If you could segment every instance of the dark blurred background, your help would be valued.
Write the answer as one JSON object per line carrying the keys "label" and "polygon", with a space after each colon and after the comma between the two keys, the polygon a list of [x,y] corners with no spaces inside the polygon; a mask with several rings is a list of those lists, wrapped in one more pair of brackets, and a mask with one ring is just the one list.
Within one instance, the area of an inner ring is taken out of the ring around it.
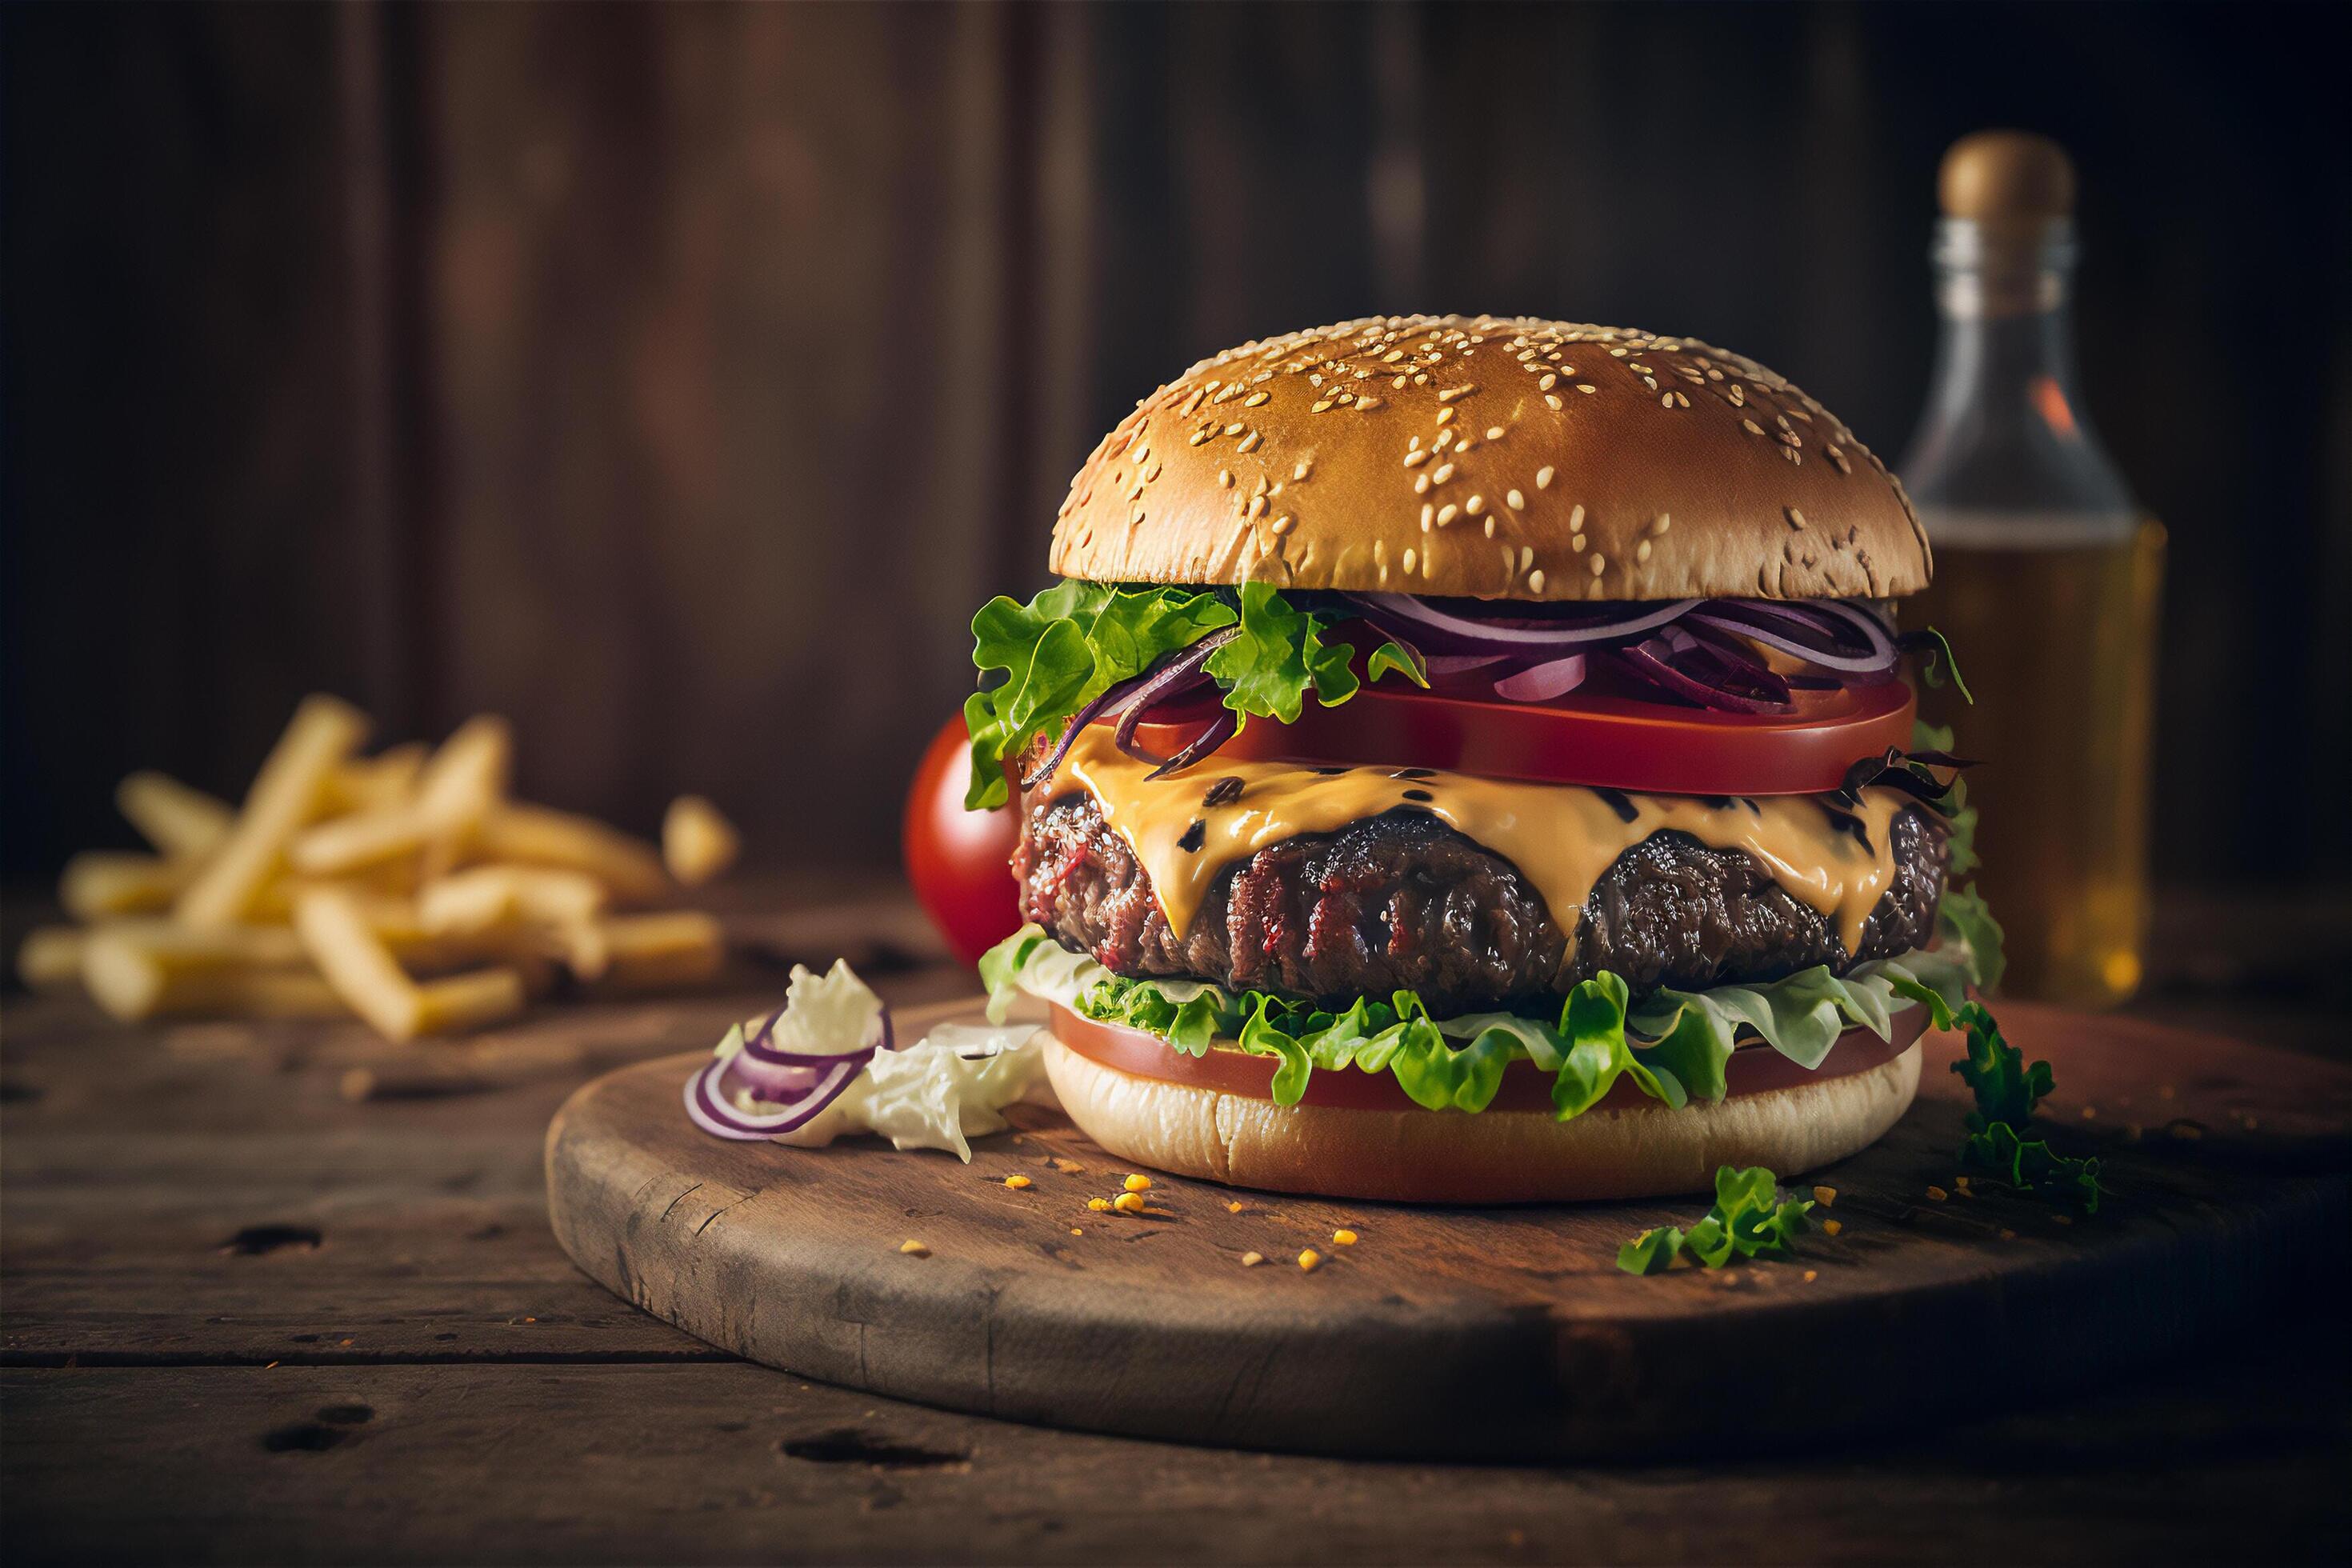
{"label": "dark blurred background", "polygon": [[2172,540],[2158,740],[2158,875],[2172,884],[2340,887],[2352,878],[2345,796],[2352,715],[2352,187],[2340,11],[2330,7],[1987,6],[10,6],[0,13],[0,443],[5,624],[5,870],[45,872],[81,845],[127,841],[108,792],[141,763],[235,793],[303,690],[334,689],[375,712],[387,737],[440,733],[478,709],[517,718],[525,789],[647,831],[677,790],[707,790],[737,814],[762,858],[888,862],[898,791],[926,736],[970,686],[966,622],[986,595],[1036,586],[1058,495],[1095,437],[1139,395],[1202,354],[1258,334],[1374,311],[1522,311],[1703,335],[1795,377],[1893,460],[1919,411],[1935,329],[1925,258],[1938,153],[1969,129],[2016,124],[2066,142],[2082,174],[2081,351],[2091,416]]}

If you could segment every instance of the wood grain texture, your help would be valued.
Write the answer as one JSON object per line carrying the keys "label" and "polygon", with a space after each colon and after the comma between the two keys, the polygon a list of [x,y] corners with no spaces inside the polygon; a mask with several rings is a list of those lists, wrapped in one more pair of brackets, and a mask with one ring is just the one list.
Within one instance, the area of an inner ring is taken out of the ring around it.
{"label": "wood grain texture", "polygon": [[745,1365],[235,1367],[0,1371],[0,1461],[11,1486],[3,1531],[13,1561],[666,1563],[2117,1563],[2340,1562],[2352,1515],[2342,1477],[2352,1442],[2342,1390],[2352,1367],[2343,1339],[2300,1317],[2295,1338],[2257,1336],[2217,1346],[2161,1384],[2104,1391],[2053,1415],[2029,1412],[1842,1448],[1763,1445],[1709,1466],[1424,1466],[1186,1448],[1005,1423],[886,1401]]}
{"label": "wood grain texture", "polygon": [[[547,1138],[551,1213],[559,1241],[583,1269],[617,1293],[722,1348],[836,1384],[1014,1419],[1220,1445],[1359,1454],[1572,1458],[1788,1441],[1963,1412],[2000,1396],[2001,1378],[2077,1385],[2210,1333],[2334,1267],[2300,1243],[2344,1205],[2352,1073],[2224,1039],[2012,1004],[2003,1016],[2011,1040],[2055,1067],[2061,1091],[2044,1109],[2071,1142],[2098,1149],[2116,1194],[2095,1219],[2062,1226],[2044,1206],[2006,1197],[1931,1199],[1931,1184],[1952,1189],[1966,1092],[1948,1070],[1956,1043],[1931,1038],[1920,1103],[1888,1139],[1808,1180],[1835,1186],[1843,1236],[1809,1242],[1803,1260],[1637,1279],[1614,1270],[1615,1247],[1646,1226],[1691,1218],[1692,1204],[1508,1210],[1419,1209],[1250,1194],[1162,1176],[1139,1218],[1088,1212],[1085,1199],[1118,1191],[1118,1168],[1059,1117],[1038,1112],[1023,1133],[985,1142],[971,1164],[848,1143],[815,1152],[711,1140],[686,1122],[677,1097],[694,1057],[642,1063],[590,1084],[565,1104]],[[1286,1261],[1312,1245],[1330,1260],[1310,1275]],[[1362,1237],[1344,1249],[1328,1240],[1343,1225]]]}

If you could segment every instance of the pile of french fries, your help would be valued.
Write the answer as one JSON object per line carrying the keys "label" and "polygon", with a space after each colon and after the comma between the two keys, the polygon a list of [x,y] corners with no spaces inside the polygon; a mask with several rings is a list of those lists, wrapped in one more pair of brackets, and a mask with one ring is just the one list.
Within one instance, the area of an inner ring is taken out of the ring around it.
{"label": "pile of french fries", "polygon": [[19,950],[19,973],[36,990],[80,986],[111,1016],[128,1021],[175,1016],[358,1017],[395,1041],[464,1030],[513,1017],[566,977],[590,994],[623,994],[705,982],[720,969],[725,949],[719,922],[702,910],[658,907],[726,870],[740,847],[734,829],[706,800],[684,796],[668,810],[660,849],[593,819],[510,799],[511,730],[502,718],[476,717],[433,751],[414,742],[364,756],[369,719],[332,696],[306,699],[236,807],[157,773],[137,773],[121,783],[116,801],[154,853],[84,852],[65,868],[59,900],[80,924],[37,930]]}

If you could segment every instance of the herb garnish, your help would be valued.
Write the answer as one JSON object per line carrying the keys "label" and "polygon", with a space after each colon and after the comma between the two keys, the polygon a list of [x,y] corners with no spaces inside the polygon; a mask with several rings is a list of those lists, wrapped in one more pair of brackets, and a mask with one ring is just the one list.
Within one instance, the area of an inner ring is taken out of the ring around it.
{"label": "herb garnish", "polygon": [[1648,1229],[1619,1248],[1617,1267],[1637,1276],[1664,1272],[1683,1256],[1709,1269],[1722,1267],[1735,1258],[1789,1256],[1795,1237],[1810,1227],[1813,1200],[1782,1199],[1774,1173],[1763,1167],[1739,1169],[1725,1164],[1716,1173],[1716,1205],[1687,1231],[1672,1226]]}

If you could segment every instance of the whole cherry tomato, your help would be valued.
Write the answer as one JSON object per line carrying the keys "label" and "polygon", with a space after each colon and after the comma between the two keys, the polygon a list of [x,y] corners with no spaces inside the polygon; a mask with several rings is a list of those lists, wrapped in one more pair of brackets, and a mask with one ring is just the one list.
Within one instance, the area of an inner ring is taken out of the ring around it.
{"label": "whole cherry tomato", "polygon": [[902,830],[904,863],[919,899],[953,951],[970,963],[1021,926],[1015,885],[1009,864],[1018,834],[1018,807],[1010,805],[984,811],[966,811],[963,803],[970,775],[969,741],[961,713],[940,729],[923,756],[906,803]]}

